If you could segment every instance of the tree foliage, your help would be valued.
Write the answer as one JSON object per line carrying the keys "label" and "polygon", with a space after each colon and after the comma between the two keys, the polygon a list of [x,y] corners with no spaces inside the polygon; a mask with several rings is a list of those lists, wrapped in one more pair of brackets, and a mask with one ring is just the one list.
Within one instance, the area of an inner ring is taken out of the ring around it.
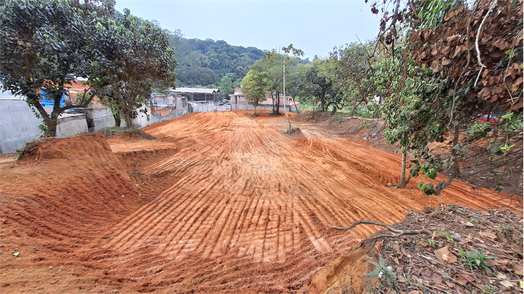
{"label": "tree foliage", "polygon": [[256,109],[260,101],[265,99],[269,84],[269,78],[267,72],[258,72],[251,69],[242,81],[241,88],[242,92],[247,100],[254,105],[254,115],[257,115]]}
{"label": "tree foliage", "polygon": [[173,87],[175,79],[174,71],[176,64],[173,51],[169,46],[168,34],[153,23],[134,16],[126,9],[124,14],[113,19],[109,19],[103,24],[99,23],[99,31],[103,32],[101,43],[105,40],[112,39],[111,45],[114,52],[110,69],[105,72],[103,83],[94,83],[92,94],[100,97],[103,103],[111,107],[118,127],[121,119],[125,119],[127,126],[132,127],[131,121],[138,115],[137,109],[144,105],[148,105],[153,88],[159,89]]}
{"label": "tree foliage", "polygon": [[[82,4],[71,1],[6,0],[0,7],[0,19],[1,23],[0,38],[0,65],[2,88],[10,91],[15,95],[24,95],[30,107],[36,110],[44,122],[47,136],[55,136],[58,116],[70,106],[61,107],[60,102],[70,83],[76,81],[79,77],[87,78],[93,73],[95,65],[108,63],[107,57],[100,54],[94,49],[96,45],[89,36],[97,31],[89,24],[97,22],[99,18],[111,14],[115,9],[109,2],[89,2]],[[41,104],[41,89],[47,93],[47,97],[55,102],[50,114]]]}
{"label": "tree foliage", "polygon": [[230,77],[226,76],[223,76],[220,82],[219,88],[222,97],[225,98],[229,99],[229,95],[234,93],[233,85],[233,82]]}
{"label": "tree foliage", "polygon": [[[411,174],[416,176],[419,172],[432,174],[442,166],[451,171],[450,181],[434,186],[420,182],[419,187],[427,193],[437,193],[460,174],[460,159],[467,151],[468,143],[486,136],[487,128],[477,128],[477,115],[505,110],[522,114],[522,23],[522,1],[477,0],[469,6],[460,1],[424,0],[411,0],[402,8],[398,0],[372,3],[372,13],[382,12],[381,31],[378,40],[389,52],[386,60],[377,63],[373,78],[378,90],[385,98],[386,134],[390,142],[398,142],[404,151],[416,149]],[[428,153],[427,144],[451,134],[450,143],[451,156],[438,162]],[[384,63],[391,63],[383,68]],[[511,122],[505,119],[504,124]]]}
{"label": "tree foliage", "polygon": [[255,63],[250,69],[258,73],[263,73],[267,74],[268,80],[268,87],[267,91],[270,95],[272,99],[272,115],[280,115],[279,108],[280,94],[283,86],[283,82],[282,63],[284,56],[274,52],[271,56],[267,55],[263,58],[255,62]]}
{"label": "tree foliage", "polygon": [[366,44],[360,44],[354,43],[334,49],[330,54],[330,63],[332,64],[333,78],[337,91],[337,95],[346,103],[351,106],[350,114],[354,115],[357,108],[361,105],[366,105],[373,101],[376,93],[375,86],[370,77],[373,73],[373,66],[377,61],[379,56],[376,52],[375,42],[369,42]]}
{"label": "tree foliage", "polygon": [[[91,1],[69,1],[7,0],[0,5],[1,24],[0,37],[0,65],[2,88],[16,95],[24,95],[29,105],[35,109],[43,120],[46,127],[46,136],[55,136],[58,116],[69,107],[86,107],[96,94],[112,98],[104,100],[116,107],[112,109],[121,112],[127,117],[132,117],[140,97],[145,97],[152,85],[159,82],[167,86],[174,81],[173,68],[175,64],[172,54],[167,47],[167,35],[158,27],[130,15],[118,16],[114,9],[114,1],[109,0]],[[60,102],[64,94],[68,94],[68,87],[82,77],[93,91],[82,95],[75,106],[61,106]],[[40,103],[40,90],[44,90],[55,103],[50,114]]]}
{"label": "tree foliage", "polygon": [[179,64],[176,70],[177,78],[177,86],[210,86],[214,84],[218,84],[224,76],[230,77],[234,84],[238,86],[250,69],[253,64],[264,56],[264,51],[254,47],[233,46],[222,40],[216,40],[208,39],[204,40],[184,38],[180,31],[170,32],[169,38],[171,47],[174,49],[176,58]]}

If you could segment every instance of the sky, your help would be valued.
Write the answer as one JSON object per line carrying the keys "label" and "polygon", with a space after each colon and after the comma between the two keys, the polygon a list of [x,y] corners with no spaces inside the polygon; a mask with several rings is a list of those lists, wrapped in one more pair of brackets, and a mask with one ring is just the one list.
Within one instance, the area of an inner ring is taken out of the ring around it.
{"label": "sky", "polygon": [[291,44],[296,48],[304,50],[305,58],[313,59],[316,54],[319,58],[328,57],[335,46],[339,47],[349,43],[370,40],[376,37],[379,27],[379,16],[371,14],[369,4],[365,4],[363,0],[117,0],[116,9],[121,12],[126,8],[130,9],[132,14],[145,19],[158,21],[161,27],[171,31],[180,30],[185,38],[224,40],[229,44],[247,47],[252,46],[264,50],[278,49]]}

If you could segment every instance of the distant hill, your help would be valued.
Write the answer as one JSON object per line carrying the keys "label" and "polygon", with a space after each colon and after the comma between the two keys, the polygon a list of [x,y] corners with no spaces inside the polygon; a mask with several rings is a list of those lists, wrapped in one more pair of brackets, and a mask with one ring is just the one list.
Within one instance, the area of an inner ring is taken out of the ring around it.
{"label": "distant hill", "polygon": [[222,76],[229,76],[233,81],[234,85],[238,86],[253,64],[264,56],[264,51],[254,47],[233,46],[222,40],[215,41],[211,39],[202,40],[198,39],[185,39],[179,31],[170,32],[170,44],[174,49],[178,65],[176,69],[177,76],[176,87],[187,87],[219,85]]}

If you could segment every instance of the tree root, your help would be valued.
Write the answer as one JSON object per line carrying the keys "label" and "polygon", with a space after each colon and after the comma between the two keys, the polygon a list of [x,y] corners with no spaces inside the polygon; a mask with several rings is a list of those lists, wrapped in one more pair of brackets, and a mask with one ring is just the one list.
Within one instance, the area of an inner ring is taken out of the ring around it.
{"label": "tree root", "polygon": [[378,222],[365,220],[360,220],[352,224],[347,227],[340,227],[328,225],[329,228],[340,230],[347,230],[351,229],[356,226],[362,224],[367,224],[381,226],[396,234],[397,235],[395,235],[391,237],[396,237],[402,235],[409,235],[424,234],[431,235],[432,233],[428,230],[424,229],[414,230],[402,230],[396,229],[386,224]]}

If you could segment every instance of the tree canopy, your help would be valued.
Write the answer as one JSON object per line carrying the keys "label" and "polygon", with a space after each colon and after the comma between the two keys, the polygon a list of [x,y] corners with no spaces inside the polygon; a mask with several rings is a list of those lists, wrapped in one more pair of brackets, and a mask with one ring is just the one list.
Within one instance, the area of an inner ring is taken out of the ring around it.
{"label": "tree canopy", "polygon": [[[439,194],[441,189],[450,184],[452,179],[460,175],[460,159],[467,152],[468,144],[487,135],[493,129],[488,123],[483,125],[476,118],[482,114],[504,114],[508,118],[520,116],[520,126],[522,115],[522,1],[477,0],[470,4],[460,1],[425,0],[409,1],[407,5],[401,7],[399,0],[372,3],[372,13],[382,13],[381,30],[378,40],[386,50],[386,57],[374,66],[372,79],[386,103],[382,109],[386,119],[386,134],[390,142],[399,142],[404,154],[408,150],[415,150],[415,158],[412,162],[411,175],[417,175],[419,171],[433,177],[436,171],[444,168],[450,171],[449,182],[436,185],[419,182],[419,187],[427,193]],[[427,144],[444,137],[449,136],[450,157],[437,161],[428,152]],[[499,141],[497,132],[493,132],[491,144],[509,148],[514,136],[518,136],[518,131]],[[519,119],[504,119],[502,124],[504,129],[512,129]]]}
{"label": "tree canopy", "polygon": [[260,101],[261,101],[265,98],[268,88],[269,83],[269,78],[267,72],[258,72],[251,69],[242,81],[241,88],[242,92],[247,100],[254,105],[254,115],[257,115],[256,109]]}
{"label": "tree canopy", "polygon": [[[106,0],[80,2],[69,1],[7,0],[0,5],[1,30],[0,31],[0,65],[2,88],[15,94],[26,96],[28,104],[36,109],[37,113],[44,121],[46,136],[55,136],[58,117],[65,110],[72,107],[85,107],[90,103],[95,93],[114,99],[105,100],[118,106],[117,111],[123,111],[132,115],[137,106],[135,99],[146,95],[144,91],[150,91],[152,84],[159,83],[167,86],[174,82],[173,70],[176,63],[168,46],[166,33],[151,23],[129,15],[122,16],[115,13],[114,1]],[[80,78],[93,88],[93,92],[85,95],[73,106],[61,106],[60,102],[68,87]],[[55,103],[50,114],[40,103],[42,89]],[[104,92],[107,87],[111,88],[108,92]]]}
{"label": "tree canopy", "polygon": [[150,21],[144,20],[130,14],[130,11],[126,9],[122,15],[108,21],[106,26],[101,26],[100,30],[105,33],[102,38],[114,38],[111,50],[115,51],[111,69],[104,77],[107,81],[103,83],[94,83],[92,95],[98,95],[104,104],[108,105],[112,110],[117,126],[120,126],[120,119],[125,119],[127,126],[132,126],[131,120],[137,116],[137,109],[143,105],[148,104],[153,88],[158,89],[174,87],[175,76],[173,71],[176,65],[173,51],[169,46],[167,33]]}
{"label": "tree canopy", "polygon": [[184,38],[180,31],[170,32],[169,38],[170,42],[170,46],[174,49],[176,58],[179,64],[176,70],[178,87],[191,86],[211,86],[219,83],[224,76],[229,77],[233,82],[233,84],[239,86],[241,81],[246,75],[255,61],[261,59],[264,55],[264,51],[253,47],[233,46],[222,40],[215,41],[211,39],[202,40]]}

